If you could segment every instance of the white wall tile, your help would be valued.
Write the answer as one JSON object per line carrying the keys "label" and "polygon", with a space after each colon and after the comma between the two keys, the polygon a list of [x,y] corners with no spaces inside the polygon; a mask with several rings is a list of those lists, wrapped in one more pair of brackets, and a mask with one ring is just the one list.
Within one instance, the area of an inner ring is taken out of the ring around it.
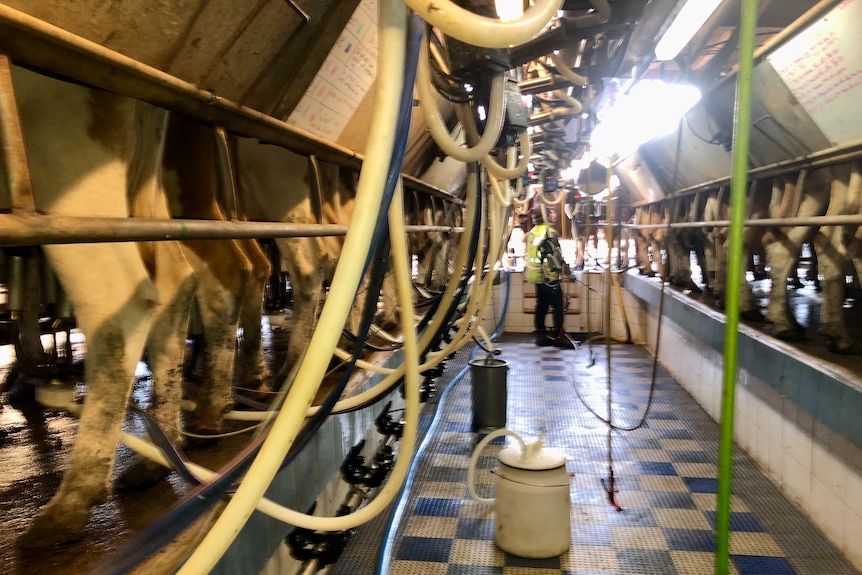
{"label": "white wall tile", "polygon": [[811,508],[810,504],[811,482],[810,469],[806,468],[795,459],[793,457],[785,456],[782,461],[782,482],[786,495],[788,495],[810,514]]}
{"label": "white wall tile", "polygon": [[782,432],[783,428],[782,421],[783,419],[781,413],[772,407],[764,404],[764,409],[761,416],[765,418],[764,429],[770,438],[780,443],[782,440]]}
{"label": "white wall tile", "polygon": [[841,547],[844,541],[844,522],[837,519],[844,516],[845,509],[847,508],[829,488],[829,487],[814,475],[811,480],[811,509],[814,520],[832,542],[837,546]]}
{"label": "white wall tile", "polygon": [[813,442],[811,451],[812,455],[811,464],[811,468],[815,477],[827,487],[833,494],[839,498],[844,499],[848,473],[847,466],[833,456],[829,451],[817,442]]}
{"label": "white wall tile", "polygon": [[845,507],[844,516],[844,523],[843,542],[841,549],[856,568],[862,570],[862,518],[850,509]]}
{"label": "white wall tile", "polygon": [[786,454],[810,472],[811,471],[812,441],[810,435],[800,429],[794,422],[784,419],[783,422],[783,447]]}
{"label": "white wall tile", "polygon": [[[845,491],[845,500],[852,511],[857,517],[862,517],[862,476],[848,469],[847,473]],[[859,538],[860,546],[862,548],[862,537]]]}

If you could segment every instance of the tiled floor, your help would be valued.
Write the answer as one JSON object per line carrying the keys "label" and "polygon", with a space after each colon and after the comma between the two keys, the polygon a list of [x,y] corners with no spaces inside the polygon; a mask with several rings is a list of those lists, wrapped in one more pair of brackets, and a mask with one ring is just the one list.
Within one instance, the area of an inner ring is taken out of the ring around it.
{"label": "tiled floor", "polygon": [[[538,560],[518,558],[495,548],[493,510],[470,499],[466,487],[467,465],[478,435],[472,431],[472,400],[469,374],[454,382],[423,414],[423,428],[430,429],[415,465],[415,473],[396,514],[390,513],[360,529],[331,573],[365,575],[381,572],[391,575],[573,575],[616,574],[696,575],[713,573],[716,476],[718,426],[662,368],[658,368],[653,405],[643,427],[631,432],[613,431],[611,439],[618,511],[610,505],[607,490],[609,472],[607,427],[584,407],[577,394],[597,412],[605,416],[608,380],[606,346],[597,345],[576,351],[534,346],[529,336],[509,336],[498,342],[509,365],[507,427],[530,441],[542,432],[546,444],[564,450],[571,479],[571,549],[560,557]],[[777,490],[739,448],[734,455],[734,493],[731,507],[730,572],[741,575],[770,574],[849,574],[857,572]],[[652,358],[642,347],[616,344],[610,348],[614,422],[622,428],[637,425],[650,393]],[[481,459],[476,488],[490,497],[500,440],[492,442]],[[446,378],[456,378],[457,367],[449,366]]]}

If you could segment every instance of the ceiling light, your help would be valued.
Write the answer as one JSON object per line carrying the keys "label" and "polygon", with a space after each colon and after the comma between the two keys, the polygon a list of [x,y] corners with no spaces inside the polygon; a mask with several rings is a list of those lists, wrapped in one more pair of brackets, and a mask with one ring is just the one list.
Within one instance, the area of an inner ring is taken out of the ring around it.
{"label": "ceiling light", "polygon": [[674,59],[684,47],[701,28],[722,2],[722,0],[687,0],[685,4],[677,14],[673,21],[656,46],[655,51],[656,60],[665,61]]}

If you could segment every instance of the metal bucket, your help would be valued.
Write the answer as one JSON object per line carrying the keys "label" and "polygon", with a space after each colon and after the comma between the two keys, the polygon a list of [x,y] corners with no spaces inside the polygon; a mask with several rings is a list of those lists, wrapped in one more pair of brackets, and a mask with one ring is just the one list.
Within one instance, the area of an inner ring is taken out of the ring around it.
{"label": "metal bucket", "polygon": [[507,384],[508,362],[491,357],[470,361],[472,385],[473,413],[473,431],[485,428],[500,428],[505,426],[506,422],[507,398]]}

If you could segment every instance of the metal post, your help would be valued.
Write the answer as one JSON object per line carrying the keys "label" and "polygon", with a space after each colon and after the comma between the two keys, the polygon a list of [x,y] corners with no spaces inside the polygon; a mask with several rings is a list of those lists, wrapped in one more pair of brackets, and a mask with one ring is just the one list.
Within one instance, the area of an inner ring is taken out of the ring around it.
{"label": "metal post", "polygon": [[740,291],[742,275],[743,222],[745,215],[751,111],[751,99],[757,12],[757,0],[743,0],[741,7],[740,40],[732,158],[731,199],[731,223],[729,233],[726,315],[720,432],[717,499],[715,573],[721,575],[728,574],[730,506],[732,470],[734,405],[737,361]]}
{"label": "metal post", "polygon": [[0,81],[8,85],[11,89],[0,91],[0,166],[5,172],[6,176],[0,183],[0,209],[19,209],[34,213],[35,208],[28,165],[17,106],[12,90],[11,64],[8,57],[0,54]]}

